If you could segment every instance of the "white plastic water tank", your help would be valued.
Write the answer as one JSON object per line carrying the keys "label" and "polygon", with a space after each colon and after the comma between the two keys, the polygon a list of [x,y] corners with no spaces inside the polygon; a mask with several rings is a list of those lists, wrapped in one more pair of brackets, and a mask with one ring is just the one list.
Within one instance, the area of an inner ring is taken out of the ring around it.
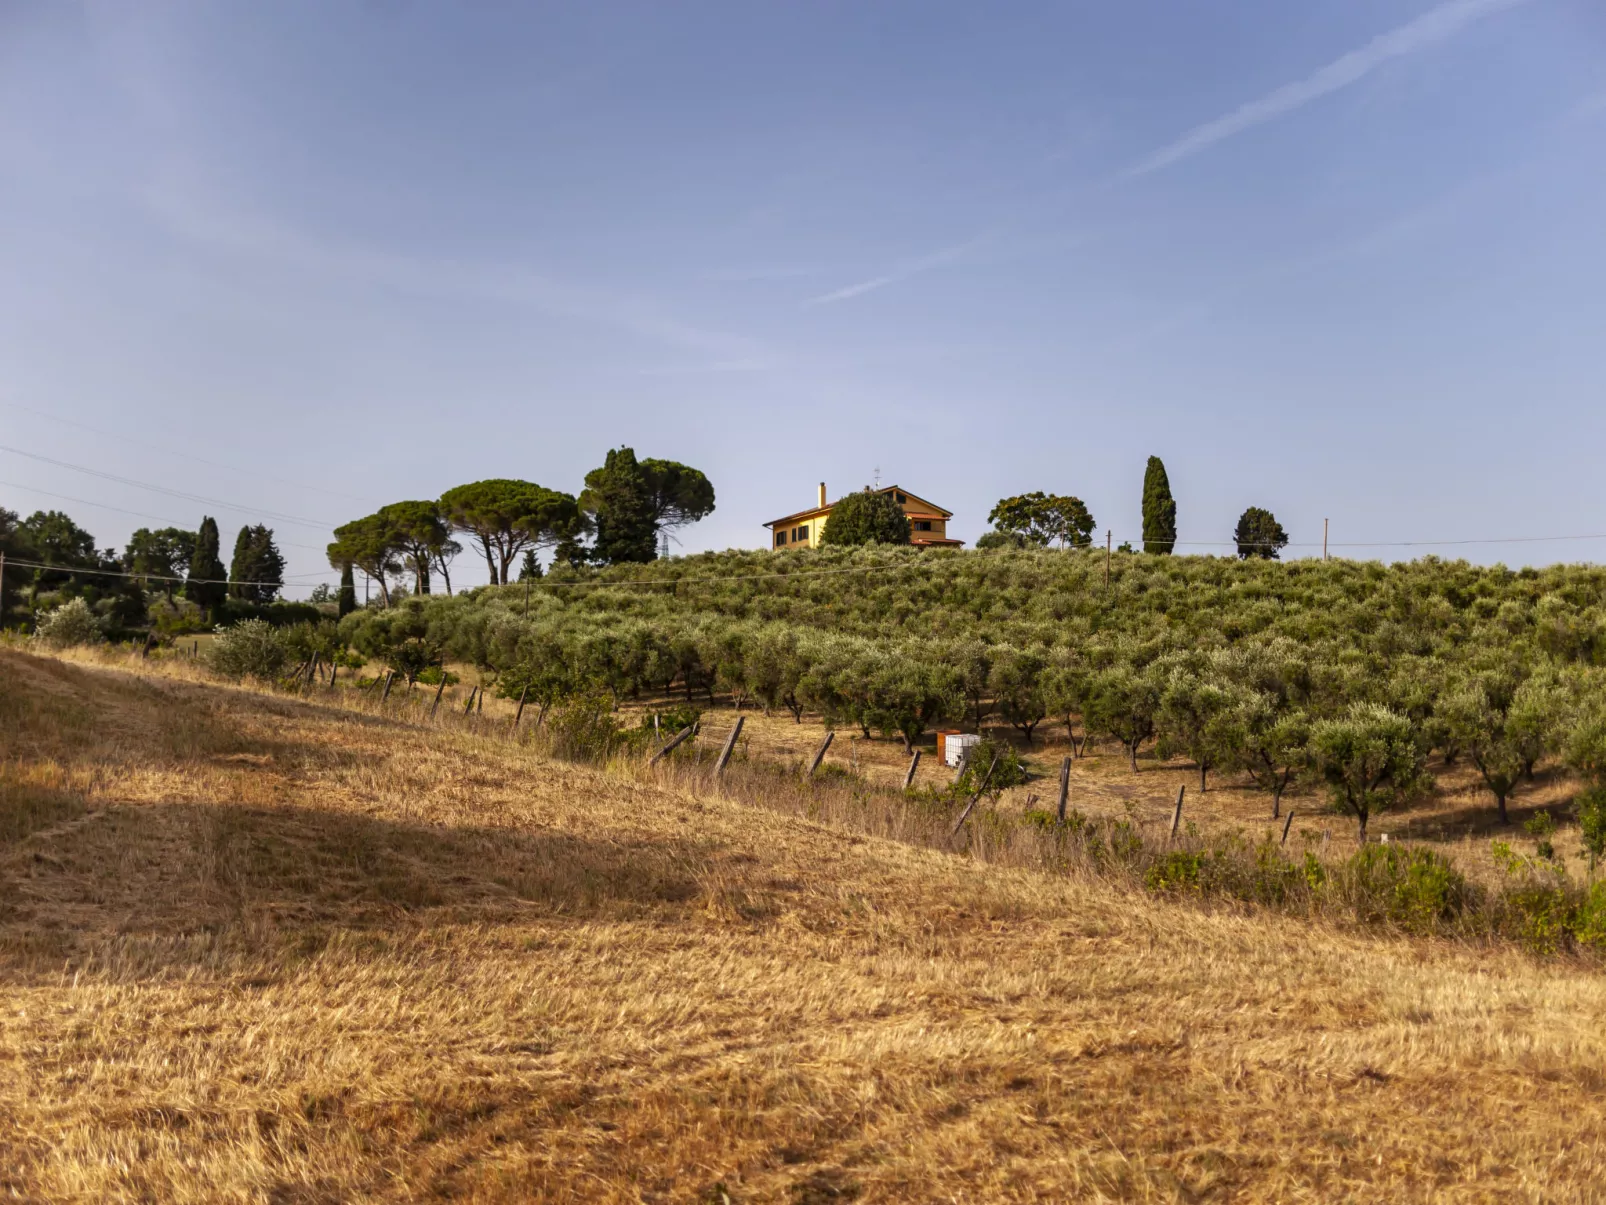
{"label": "white plastic water tank", "polygon": [[957,733],[959,734],[947,734],[944,743],[944,763],[951,767],[957,767],[962,764],[972,748],[980,743],[981,737],[976,734]]}

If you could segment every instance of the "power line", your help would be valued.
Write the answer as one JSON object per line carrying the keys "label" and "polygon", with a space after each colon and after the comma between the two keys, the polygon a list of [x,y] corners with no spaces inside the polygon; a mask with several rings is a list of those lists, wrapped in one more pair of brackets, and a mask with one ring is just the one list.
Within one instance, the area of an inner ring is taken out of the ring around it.
{"label": "power line", "polygon": [[[180,522],[164,516],[159,516],[66,495],[32,486],[4,481],[0,481],[0,487],[18,489],[77,504],[147,519],[168,524],[177,527],[183,526]],[[283,546],[322,553],[325,549],[283,541],[275,541]]]}
{"label": "power line", "polygon": [[[5,561],[6,567],[17,566],[54,571],[69,575],[93,575],[166,582],[232,585],[258,585],[271,583],[238,582],[227,579],[201,579],[95,568],[83,568],[66,565],[36,562],[8,557]],[[299,580],[314,577],[322,578],[322,574],[297,574],[285,579],[280,583],[298,586],[314,586],[319,583]]]}
{"label": "power line", "polygon": [[48,464],[134,487],[148,490],[185,500],[218,507],[241,514],[258,516],[324,530],[331,530],[335,525],[326,521],[312,520],[253,507],[244,507],[224,501],[148,483],[0,444],[0,452],[6,452]]}
{"label": "power line", "polygon": [[307,485],[221,462],[214,461],[172,449],[158,442],[100,428],[75,420],[52,414],[15,402],[4,403],[13,409],[55,422],[126,442],[136,443],[173,457],[237,473],[251,473],[265,480],[307,491],[317,492],[369,505],[371,500],[322,487]]}

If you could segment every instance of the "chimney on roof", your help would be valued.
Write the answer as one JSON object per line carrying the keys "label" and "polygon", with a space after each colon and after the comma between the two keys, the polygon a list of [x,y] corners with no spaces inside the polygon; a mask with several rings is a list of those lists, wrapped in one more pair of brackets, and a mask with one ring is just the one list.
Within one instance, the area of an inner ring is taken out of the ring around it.
{"label": "chimney on roof", "polygon": [[824,482],[820,482],[818,488],[818,506],[821,508],[825,507],[827,498],[826,491],[826,486]]}

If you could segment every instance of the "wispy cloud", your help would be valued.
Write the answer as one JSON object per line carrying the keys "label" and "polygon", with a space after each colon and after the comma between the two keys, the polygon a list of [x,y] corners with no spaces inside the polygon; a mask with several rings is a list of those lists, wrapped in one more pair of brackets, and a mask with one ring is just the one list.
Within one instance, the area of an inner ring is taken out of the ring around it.
{"label": "wispy cloud", "polygon": [[934,269],[952,265],[964,259],[994,236],[995,231],[989,230],[971,239],[901,262],[886,272],[808,299],[803,303],[806,308],[839,302],[866,294]]}
{"label": "wispy cloud", "polygon": [[1317,99],[1354,84],[1384,64],[1447,39],[1465,27],[1490,14],[1522,4],[1528,0],[1449,0],[1415,19],[1338,58],[1302,80],[1287,84],[1221,117],[1198,126],[1122,173],[1127,178],[1148,174],[1196,154],[1228,138],[1293,111]]}

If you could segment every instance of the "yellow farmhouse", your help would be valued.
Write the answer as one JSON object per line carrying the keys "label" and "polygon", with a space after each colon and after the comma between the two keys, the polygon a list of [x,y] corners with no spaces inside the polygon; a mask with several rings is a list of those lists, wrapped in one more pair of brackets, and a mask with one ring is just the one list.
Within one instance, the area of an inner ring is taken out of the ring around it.
{"label": "yellow farmhouse", "polygon": [[[911,527],[911,544],[918,546],[960,547],[964,541],[947,538],[946,525],[952,513],[911,493],[896,485],[881,488],[878,492],[892,495],[908,516]],[[826,484],[822,482],[818,488],[818,501],[815,507],[764,524],[771,530],[771,548],[819,546],[834,503],[827,502]]]}

